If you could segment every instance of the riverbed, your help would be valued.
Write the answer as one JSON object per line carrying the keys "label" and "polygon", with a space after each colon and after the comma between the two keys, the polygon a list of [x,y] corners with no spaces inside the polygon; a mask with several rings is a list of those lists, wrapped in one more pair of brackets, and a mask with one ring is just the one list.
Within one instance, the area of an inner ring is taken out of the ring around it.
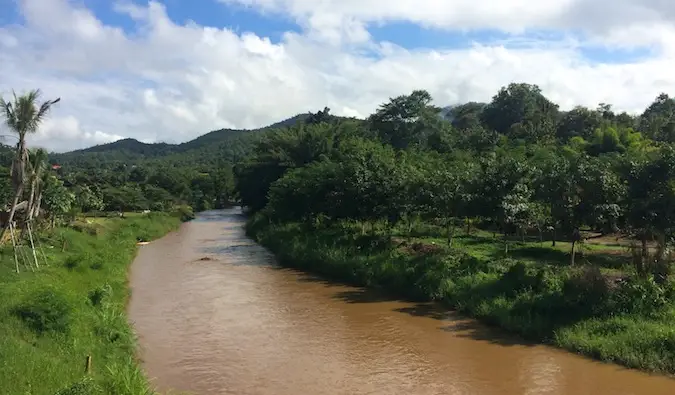
{"label": "riverbed", "polygon": [[252,395],[414,394],[491,395],[541,394],[560,395],[600,395],[675,394],[675,380],[597,362],[545,346],[525,342],[430,304],[417,304],[393,299],[374,292],[333,283],[305,273],[279,267],[270,253],[244,235],[245,216],[237,209],[203,213],[176,232],[141,248],[132,266],[130,280],[132,292],[128,313],[139,339],[139,352],[146,373],[161,394],[184,391],[199,395],[223,394]]}

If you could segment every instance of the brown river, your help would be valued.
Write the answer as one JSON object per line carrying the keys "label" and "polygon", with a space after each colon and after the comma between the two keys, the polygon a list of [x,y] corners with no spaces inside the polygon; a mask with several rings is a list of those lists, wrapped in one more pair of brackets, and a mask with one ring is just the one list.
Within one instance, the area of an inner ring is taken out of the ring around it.
{"label": "brown river", "polygon": [[130,318],[139,337],[140,353],[145,371],[161,394],[185,391],[197,395],[220,394],[252,395],[397,394],[507,395],[518,394],[583,395],[675,394],[675,380],[603,364],[544,346],[528,344],[433,306],[396,301],[362,289],[333,284],[303,273],[278,267],[269,252],[246,237],[243,228],[245,219],[238,209],[203,213],[194,221],[184,224],[180,230],[141,248],[131,270],[132,295],[129,307]]}

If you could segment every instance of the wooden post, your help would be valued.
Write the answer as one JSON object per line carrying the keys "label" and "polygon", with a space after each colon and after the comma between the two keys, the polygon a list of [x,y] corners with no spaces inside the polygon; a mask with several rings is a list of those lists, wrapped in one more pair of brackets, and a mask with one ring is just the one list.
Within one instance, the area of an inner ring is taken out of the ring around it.
{"label": "wooden post", "polygon": [[39,265],[34,243],[30,224],[30,220],[29,219],[26,223],[27,228],[31,245],[32,252],[36,267],[37,268],[39,269]]}
{"label": "wooden post", "polygon": [[87,355],[86,359],[85,372],[86,374],[90,374],[91,372],[92,357],[89,355]]}
{"label": "wooden post", "polygon": [[13,229],[11,222],[9,225],[11,238],[13,245],[13,250],[17,274],[19,274],[19,267],[17,253],[16,249],[17,247],[15,241]]}

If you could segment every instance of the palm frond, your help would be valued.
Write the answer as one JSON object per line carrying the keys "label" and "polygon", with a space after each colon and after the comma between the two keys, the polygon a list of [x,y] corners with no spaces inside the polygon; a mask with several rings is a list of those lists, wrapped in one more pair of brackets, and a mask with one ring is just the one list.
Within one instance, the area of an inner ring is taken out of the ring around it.
{"label": "palm frond", "polygon": [[0,97],[0,109],[7,125],[12,131],[19,135],[19,139],[22,141],[26,134],[35,133],[42,122],[50,109],[54,104],[59,102],[60,98],[53,100],[47,100],[38,106],[38,101],[41,96],[41,91],[37,89],[19,96],[13,90],[13,101],[9,102]]}

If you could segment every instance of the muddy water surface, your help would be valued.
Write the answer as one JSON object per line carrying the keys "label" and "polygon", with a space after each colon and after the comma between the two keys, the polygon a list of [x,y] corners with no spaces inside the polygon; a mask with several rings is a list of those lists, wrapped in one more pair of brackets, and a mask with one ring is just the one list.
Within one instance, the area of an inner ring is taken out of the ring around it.
{"label": "muddy water surface", "polygon": [[468,320],[430,306],[394,301],[360,289],[332,284],[308,275],[276,266],[271,255],[244,235],[243,225],[245,220],[238,209],[217,212],[208,212],[164,238],[142,247],[132,267],[131,280],[132,292],[129,313],[139,338],[144,368],[160,392],[185,391],[201,395],[219,394],[306,395],[406,394],[499,395],[523,394],[590,395],[675,394],[675,380],[645,374],[595,362],[544,346],[528,345]]}

